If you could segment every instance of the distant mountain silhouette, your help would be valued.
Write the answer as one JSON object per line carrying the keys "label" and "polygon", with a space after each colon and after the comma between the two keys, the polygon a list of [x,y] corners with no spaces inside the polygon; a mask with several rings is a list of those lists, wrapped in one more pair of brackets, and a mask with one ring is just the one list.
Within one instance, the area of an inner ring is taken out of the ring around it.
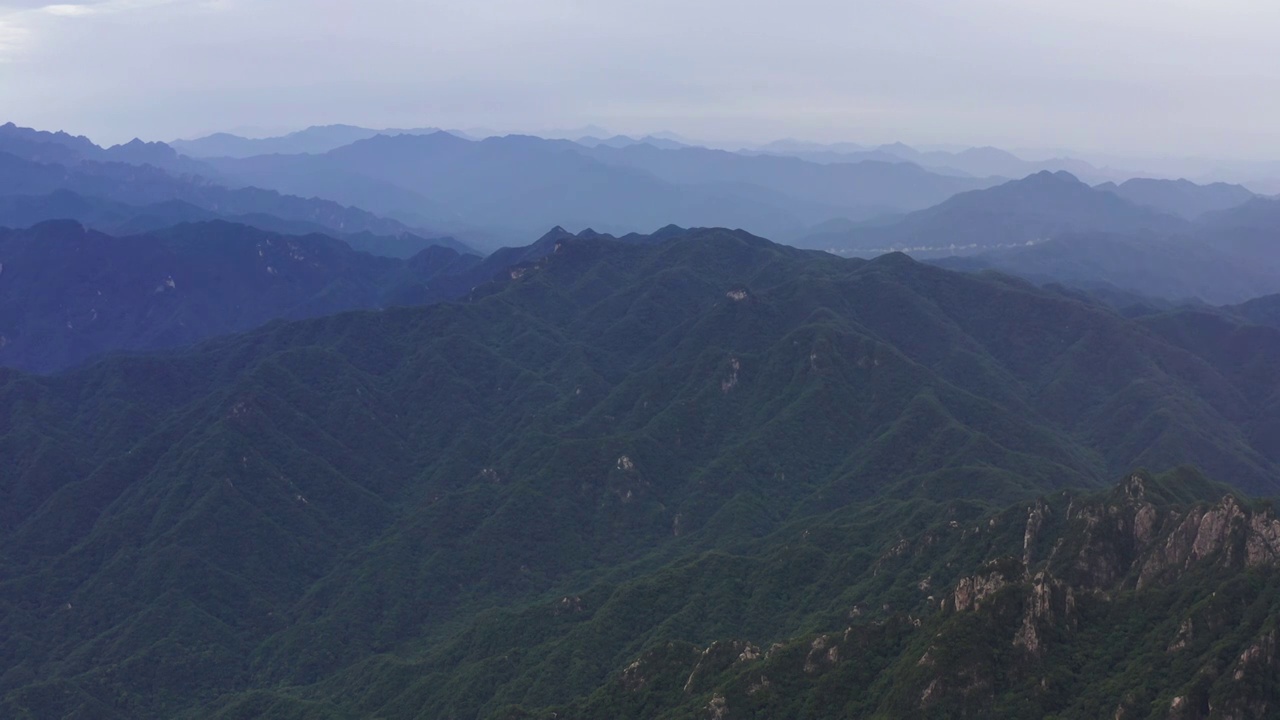
{"label": "distant mountain silhouette", "polygon": [[449,237],[426,238],[407,231],[382,236],[367,230],[344,234],[318,223],[301,220],[289,220],[263,212],[239,214],[214,212],[182,200],[172,200],[137,206],[105,199],[85,196],[68,190],[58,190],[47,195],[33,196],[0,196],[0,227],[27,228],[46,220],[74,220],[88,227],[110,235],[127,235],[154,231],[183,223],[223,220],[289,235],[328,234],[343,240],[355,249],[386,257],[408,258],[433,244],[448,247],[462,254],[476,254],[470,247]]}
{"label": "distant mountain silhouette", "polygon": [[606,138],[600,138],[588,136],[577,139],[576,143],[590,148],[601,147],[623,148],[639,144],[646,144],[661,149],[671,150],[685,148],[691,146],[682,142],[648,135],[637,139],[623,135],[619,135]]}
{"label": "distant mountain silhouette", "polygon": [[20,127],[11,122],[0,126],[0,152],[8,153],[30,161],[68,165],[83,161],[124,163],[134,165],[149,165],[179,174],[209,175],[213,172],[207,165],[183,156],[166,144],[135,139],[127,143],[106,148],[99,147],[87,138],[62,132],[49,132]]}
{"label": "distant mountain silhouette", "polygon": [[865,147],[850,143],[821,144],[792,141],[779,141],[741,152],[748,154],[768,154],[789,156],[820,163],[854,163],[867,161],[913,163],[933,172],[964,177],[987,177],[1018,178],[1044,171],[1066,171],[1092,182],[1101,182],[1124,178],[1125,172],[1099,167],[1085,161],[1066,157],[1033,161],[1025,160],[1007,151],[992,147],[975,147],[956,152],[936,151],[921,151],[901,142],[872,147]]}
{"label": "distant mountain silhouette", "polygon": [[[1146,228],[1141,231],[1081,234],[1069,233],[1035,245],[994,250],[970,257],[941,259],[936,262],[951,269],[995,269],[1039,282],[1059,282],[1088,289],[1121,289],[1171,301],[1197,300],[1215,304],[1238,303],[1254,297],[1280,292],[1280,201],[1257,197],[1230,209],[1204,213],[1199,220],[1162,233]],[[1166,189],[1180,190],[1177,185],[1162,185]],[[1216,191],[1197,186],[1210,196]]]}
{"label": "distant mountain silhouette", "polygon": [[918,151],[901,143],[880,147],[881,151],[894,154],[905,160],[919,164],[927,168],[940,167],[955,168],[970,174],[1010,177],[1021,177],[1040,172],[1058,172],[1065,171],[1080,177],[1097,178],[1109,175],[1107,171],[1098,168],[1087,162],[1070,158],[1061,158],[1039,161],[1027,161],[1007,151],[990,146],[969,148],[960,152]]}
{"label": "distant mountain silhouette", "polygon": [[1238,305],[1223,309],[1249,323],[1280,329],[1280,294],[1270,294],[1262,297],[1258,297]]}
{"label": "distant mountain silhouette", "polygon": [[[0,219],[7,225],[26,226],[43,219],[77,219],[93,227],[113,232],[142,231],[170,225],[175,222],[225,218],[281,232],[311,232],[318,229],[347,238],[366,233],[382,237],[427,236],[435,234],[416,230],[400,222],[380,217],[366,211],[315,198],[309,199],[251,187],[230,189],[196,177],[176,177],[158,168],[116,163],[80,162],[69,165],[35,162],[0,151],[0,197],[11,196],[0,201]],[[462,252],[474,252],[469,247],[451,240],[439,241]],[[147,219],[157,209],[151,206],[164,206],[163,218]],[[180,206],[164,205],[178,200]]]}
{"label": "distant mountain silhouette", "polygon": [[1096,189],[1111,192],[1138,205],[1144,206],[1192,220],[1210,212],[1224,210],[1239,206],[1256,197],[1254,193],[1243,186],[1224,183],[1214,183],[1206,185],[1199,185],[1184,179],[1174,180],[1134,178],[1117,185],[1113,183],[1098,185]]}
{"label": "distant mountain silhouette", "polygon": [[1199,225],[1204,228],[1218,231],[1248,229],[1280,230],[1280,198],[1254,197],[1231,208],[1206,213],[1200,218]]}
{"label": "distant mountain silhouette", "polygon": [[809,226],[839,217],[862,219],[927,207],[963,190],[986,187],[996,181],[942,176],[905,163],[820,164],[789,158],[744,155],[700,148],[663,149],[642,141],[616,148],[603,143],[592,148],[568,141],[509,135],[473,142],[447,133],[418,136],[375,136],[320,155],[264,156],[210,161],[221,173],[240,182],[301,195],[316,195],[467,237],[490,235],[491,247],[517,241],[551,225],[594,227],[617,235],[662,225],[743,227],[787,242],[801,236]]}
{"label": "distant mountain silhouette", "polygon": [[1190,225],[1180,218],[1141,207],[1108,192],[1092,188],[1065,172],[1052,173],[1045,171],[989,189],[962,193],[933,207],[906,215],[897,221],[879,225],[865,224],[855,229],[812,235],[801,240],[800,245],[850,254],[872,255],[899,249],[924,256],[982,252],[998,248],[1032,244],[1063,235],[1084,232],[1130,233],[1143,232],[1166,234],[1186,230]]}
{"label": "distant mountain silhouette", "polygon": [[[621,148],[596,147],[592,156],[605,162],[643,170],[671,183],[727,186],[752,185],[833,210],[840,216],[856,219],[864,219],[885,212],[921,209],[942,201],[958,192],[989,187],[997,180],[959,178],[932,173],[909,163],[871,162],[819,164],[798,159],[765,155],[753,156],[703,148],[663,150],[644,143]],[[830,210],[816,222],[833,217]]]}
{"label": "distant mountain silhouette", "polygon": [[440,131],[436,128],[378,130],[348,125],[314,126],[282,136],[263,138],[248,138],[226,133],[217,133],[192,140],[175,140],[169,144],[187,155],[198,158],[215,157],[245,158],[256,155],[279,154],[321,153],[381,134],[428,134]]}
{"label": "distant mountain silhouette", "polygon": [[1066,235],[1036,245],[996,250],[978,255],[942,258],[933,261],[938,265],[955,270],[997,270],[1042,284],[1059,283],[1091,291],[1111,292],[1120,290],[1174,302],[1198,301],[1213,304],[1235,303],[1263,294],[1280,292],[1280,272],[1250,258],[1225,251],[1191,237],[1131,236],[1100,233]]}
{"label": "distant mountain silhouette", "polygon": [[212,336],[245,330],[273,319],[315,317],[345,310],[372,308],[452,295],[456,291],[434,291],[436,279],[470,271],[481,259],[441,247],[430,247],[409,260],[382,258],[353,250],[344,242],[322,235],[287,236],[222,221],[185,224],[143,235],[110,237],[70,221],[49,221],[25,230],[0,230],[0,364],[42,372],[58,370],[111,351],[146,351],[189,344]]}
{"label": "distant mountain silhouette", "polygon": [[[462,234],[480,228],[496,239],[489,247],[516,242],[550,226],[593,227],[616,235],[663,225],[748,227],[784,240],[799,235],[808,225],[858,210],[860,200],[831,187],[828,196],[849,201],[840,207],[807,196],[808,186],[790,194],[742,180],[724,181],[724,172],[710,177],[690,176],[680,182],[664,178],[619,156],[602,157],[605,152],[684,153],[638,145],[618,151],[606,148],[589,149],[572,142],[520,136],[494,137],[476,143],[443,132],[424,136],[377,136],[316,156],[268,156],[210,161],[224,174],[244,182],[297,194],[327,197],[405,220]],[[937,178],[917,169],[906,201],[926,205],[968,185],[945,178]],[[726,157],[767,169],[751,177],[768,177],[773,158],[744,158],[723,152]],[[401,200],[388,200],[391,194],[372,188],[372,182],[400,189]],[[864,172],[867,187],[874,187],[876,172]],[[879,192],[878,199],[900,200],[889,190]],[[809,164],[815,173],[836,175],[822,166]],[[891,176],[904,174],[900,169],[888,170]],[[349,182],[348,178],[363,178],[363,184]]]}
{"label": "distant mountain silhouette", "polygon": [[74,136],[62,131],[50,132],[21,127],[12,122],[0,126],[0,150],[20,154],[8,149],[11,143],[14,148],[24,144],[34,151],[37,145],[50,145],[60,148],[61,157],[89,158],[103,150],[85,136]]}

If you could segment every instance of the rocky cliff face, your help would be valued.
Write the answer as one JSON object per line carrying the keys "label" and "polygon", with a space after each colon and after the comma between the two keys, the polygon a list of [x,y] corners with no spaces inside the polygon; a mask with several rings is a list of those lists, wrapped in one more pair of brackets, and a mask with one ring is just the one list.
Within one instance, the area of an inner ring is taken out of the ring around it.
{"label": "rocky cliff face", "polygon": [[[1053,522],[1053,506],[1039,501],[1028,508],[1021,556],[990,562],[987,569],[957,581],[951,603],[942,602],[943,613],[978,613],[1000,593],[1016,597],[1017,617],[1009,644],[1039,661],[1051,650],[1049,636],[1068,646],[1081,621],[1078,605],[1082,597],[1096,609],[1120,602],[1138,600],[1145,592],[1199,581],[1206,576],[1231,577],[1253,572],[1270,576],[1280,565],[1280,523],[1272,506],[1247,507],[1231,494],[1212,504],[1200,503],[1185,507],[1155,504],[1147,493],[1148,475],[1133,474],[1107,497],[1067,501],[1063,522]],[[1251,676],[1275,676],[1276,629],[1258,634],[1225,670],[1202,668],[1200,686],[1211,675],[1230,689],[1216,705],[1204,692],[1175,696],[1168,705],[1169,718],[1214,718],[1263,717],[1280,710],[1275,700],[1245,680]],[[1166,653],[1182,653],[1197,645],[1197,625],[1219,631],[1231,622],[1221,609],[1202,609],[1199,623],[1192,615],[1181,619],[1176,634],[1168,643]],[[1033,549],[1046,546],[1053,548],[1042,562],[1033,563]],[[1116,715],[1131,717],[1122,700]],[[922,708],[931,704],[922,696]]]}
{"label": "rocky cliff face", "polygon": [[[596,696],[595,705],[557,710],[561,719],[610,712],[620,717],[860,717],[867,716],[1176,718],[1190,720],[1261,718],[1280,714],[1280,627],[1280,523],[1272,507],[1227,495],[1212,501],[1189,501],[1146,474],[1134,474],[1109,492],[1093,495],[1060,494],[973,522],[949,521],[887,543],[870,570],[880,581],[899,575],[921,598],[909,611],[879,597],[868,597],[847,614],[852,624],[842,631],[806,636],[762,648],[745,641],[723,641],[701,648],[669,646],[645,654],[620,673],[616,683]],[[965,572],[961,558],[987,557]],[[923,566],[933,570],[922,578],[906,575]]]}

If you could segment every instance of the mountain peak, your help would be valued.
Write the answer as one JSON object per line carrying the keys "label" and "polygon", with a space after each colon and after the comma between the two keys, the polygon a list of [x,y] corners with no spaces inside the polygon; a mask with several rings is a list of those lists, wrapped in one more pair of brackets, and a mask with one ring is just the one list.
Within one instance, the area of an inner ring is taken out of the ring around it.
{"label": "mountain peak", "polygon": [[1085,185],[1076,176],[1069,172],[1064,170],[1043,170],[1023,178],[1027,181],[1049,183],[1064,183]]}
{"label": "mountain peak", "polygon": [[535,245],[576,237],[576,235],[566,230],[561,226],[557,225],[544,234],[539,240],[535,242]]}

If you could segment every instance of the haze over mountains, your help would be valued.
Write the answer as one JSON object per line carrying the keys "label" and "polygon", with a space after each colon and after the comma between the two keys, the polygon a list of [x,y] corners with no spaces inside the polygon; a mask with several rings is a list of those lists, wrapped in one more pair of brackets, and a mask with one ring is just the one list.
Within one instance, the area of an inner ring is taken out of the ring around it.
{"label": "haze over mountains", "polygon": [[0,163],[0,720],[1255,720],[1280,718],[1280,94],[1280,6],[1272,2],[888,2],[728,0],[406,2],[402,0],[0,0]]}
{"label": "haze over mountains", "polygon": [[895,249],[969,270],[995,268],[1043,283],[1057,282],[1119,297],[1125,292],[1163,302],[1235,303],[1280,290],[1274,248],[1266,239],[1280,224],[1272,202],[1238,185],[1141,178],[1090,185],[1064,170],[1040,171],[1021,179],[944,174],[937,165],[962,158],[987,162],[984,171],[1018,169],[1003,151],[920,152],[899,144],[868,150],[845,144],[821,150],[858,162],[812,162],[795,156],[817,151],[809,144],[782,141],[741,153],[695,146],[672,138],[587,138],[580,142],[513,136],[474,140],[431,129],[383,132],[351,126],[318,127],[276,138],[254,140],[217,136],[197,147],[248,156],[190,158],[161,143],[137,142],[104,150],[84,138],[7,126],[0,133],[0,224],[23,228],[49,218],[71,219],[112,236],[151,232],[179,223],[224,220],[287,234],[329,233],[358,249],[405,260],[435,244],[466,254],[502,246],[521,247],[553,225],[622,235],[668,225],[742,227],[790,244],[867,257]]}
{"label": "haze over mountains", "polygon": [[405,718],[1100,717],[1268,717],[1280,687],[1280,520],[1264,497],[1280,494],[1280,202],[1239,185],[1116,176],[1114,182],[986,149],[950,152],[780,143],[740,151],[702,147],[674,137],[554,139],[330,126],[265,140],[228,137],[101,148],[86,139],[4,125],[0,134],[0,535],[0,716],[20,718]]}

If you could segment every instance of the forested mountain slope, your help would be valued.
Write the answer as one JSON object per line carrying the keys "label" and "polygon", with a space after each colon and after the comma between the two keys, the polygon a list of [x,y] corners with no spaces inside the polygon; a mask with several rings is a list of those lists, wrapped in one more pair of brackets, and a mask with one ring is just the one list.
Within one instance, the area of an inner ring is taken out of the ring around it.
{"label": "forested mountain slope", "polygon": [[183,224],[139,235],[111,237],[69,221],[49,221],[25,230],[0,229],[0,365],[41,372],[56,371],[111,352],[142,352],[188,345],[214,336],[246,330],[273,319],[300,319],[343,311],[448,298],[460,292],[445,278],[461,276],[479,265],[481,258],[441,247],[428,248],[409,260],[382,258],[352,250],[346,243],[320,234],[282,235],[222,221]]}
{"label": "forested mountain slope", "polygon": [[[1002,276],[954,273],[892,254],[869,262],[782,247],[741,232],[701,229],[647,242],[551,236],[549,253],[516,265],[458,302],[276,323],[170,355],[110,359],[54,378],[0,371],[0,631],[0,711],[11,717],[506,717],[513,707],[565,709],[585,718],[608,706],[629,717],[680,716],[686,706],[666,679],[650,704],[627,708],[598,694],[636,659],[668,651],[671,675],[691,672],[689,647],[734,640],[789,647],[855,623],[873,644],[880,629],[949,622],[914,572],[885,570],[931,527],[972,528],[1001,506],[1074,487],[1100,487],[1140,466],[1159,470],[1190,463],[1247,493],[1276,492],[1276,331],[1183,312],[1130,321],[1104,308]],[[945,596],[988,555],[957,544],[953,564],[935,582]],[[990,553],[1005,553],[1024,537],[1025,515]],[[805,697],[840,704],[839,688],[826,683]],[[1015,628],[1019,610],[971,617]],[[724,695],[720,669],[692,691]],[[978,713],[1005,695],[983,691],[969,708]],[[1223,336],[1240,337],[1241,354],[1216,351]],[[966,684],[944,680],[940,691],[963,693]]]}

